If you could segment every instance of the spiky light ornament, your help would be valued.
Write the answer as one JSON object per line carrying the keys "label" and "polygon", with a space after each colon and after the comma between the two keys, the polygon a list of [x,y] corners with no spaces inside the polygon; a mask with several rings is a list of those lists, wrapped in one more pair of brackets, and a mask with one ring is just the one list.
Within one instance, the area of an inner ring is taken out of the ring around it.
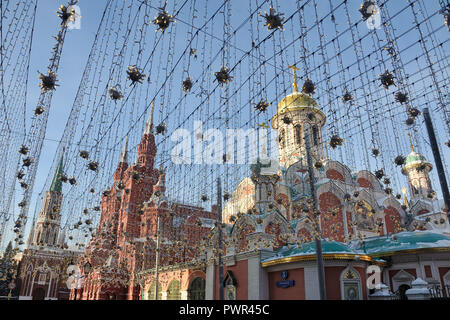
{"label": "spiky light ornament", "polygon": [[444,24],[449,27],[449,32],[450,30],[450,4],[448,4],[440,10],[440,12],[444,17]]}
{"label": "spiky light ornament", "polygon": [[263,26],[267,26],[268,30],[272,30],[279,29],[284,30],[283,24],[284,18],[283,19],[284,14],[280,13],[277,13],[274,8],[270,5],[269,12],[268,14],[266,10],[264,14],[265,15],[260,14],[261,17],[265,18],[266,22]]}
{"label": "spiky light ornament", "polygon": [[311,95],[315,93],[315,85],[307,76],[306,79],[302,87],[302,92],[306,94]]}
{"label": "spiky light ornament", "polygon": [[57,86],[59,86],[60,85],[56,84],[57,80],[58,82],[56,73],[53,72],[49,70],[47,75],[45,75],[41,73],[40,72],[38,78],[41,80],[40,87],[43,92],[46,92],[55,90]]}
{"label": "spiky light ornament", "polygon": [[382,179],[385,176],[384,169],[380,169],[380,170],[375,171],[375,175],[378,180]]}
{"label": "spiky light ornament", "polygon": [[21,171],[20,170],[17,174],[17,178],[20,180],[22,180],[24,178],[25,174]]}
{"label": "spiky light ornament", "polygon": [[23,167],[28,167],[32,165],[33,161],[30,157],[28,157],[22,160],[23,164],[22,163]]}
{"label": "spiky light ornament", "polygon": [[89,170],[93,171],[97,171],[98,169],[98,164],[99,166],[98,162],[92,161],[90,162],[89,162],[87,166]]}
{"label": "spiky light ornament", "polygon": [[228,68],[223,66],[220,70],[220,71],[214,73],[216,80],[219,84],[221,86],[228,84],[234,78],[229,74],[229,70]]}
{"label": "spiky light ornament", "polygon": [[156,32],[160,30],[163,32],[169,27],[172,22],[174,22],[173,16],[171,15],[165,10],[167,5],[167,1],[166,0],[164,7],[159,8],[160,11],[153,21],[151,21],[152,23],[158,26],[158,28]]}
{"label": "spiky light ornament", "polygon": [[330,143],[331,148],[335,149],[339,146],[343,146],[342,145],[345,140],[341,138],[337,135],[333,135],[330,140],[329,145]]}
{"label": "spiky light ornament", "polygon": [[34,111],[34,115],[37,116],[43,114],[45,110],[42,106],[37,107]]}
{"label": "spiky light ornament", "polygon": [[292,123],[292,121],[287,115],[283,117],[282,121],[286,124],[288,125]]}
{"label": "spiky light ornament", "polygon": [[395,85],[394,75],[388,70],[386,70],[381,76],[380,74],[380,79],[382,84],[385,88],[386,89],[390,89],[388,88],[392,85]]}
{"label": "spiky light ornament", "polygon": [[412,118],[416,118],[422,113],[416,108],[409,108],[408,111],[408,115]]}
{"label": "spiky light ornament", "polygon": [[363,21],[365,21],[369,18],[373,16],[376,12],[376,8],[375,4],[371,1],[365,1],[361,6],[359,10],[362,16]]}
{"label": "spiky light ornament", "polygon": [[192,80],[189,76],[184,80],[183,80],[182,84],[182,88],[185,93],[189,92],[192,88],[193,84]]}
{"label": "spiky light ornament", "polygon": [[138,67],[134,66],[129,66],[127,71],[128,79],[132,81],[132,83],[131,85],[138,83],[142,84],[146,76]]}
{"label": "spiky light ornament", "polygon": [[109,90],[109,95],[112,100],[117,101],[122,99],[123,97],[122,93],[115,87],[111,87]]}
{"label": "spiky light ornament", "polygon": [[444,144],[448,147],[450,148],[450,140],[444,143]]}
{"label": "spiky light ornament", "polygon": [[72,177],[68,179],[69,183],[72,185],[76,185],[77,183],[77,181],[75,177]]}
{"label": "spiky light ornament", "polygon": [[227,201],[231,198],[231,194],[229,192],[225,192],[223,196],[224,200]]}
{"label": "spiky light ornament", "polygon": [[322,168],[324,164],[323,163],[321,160],[318,160],[314,165],[315,168],[318,169]]}
{"label": "spiky light ornament", "polygon": [[156,127],[156,134],[160,134],[165,135],[167,131],[167,127],[166,127],[165,123],[162,123],[157,126]]}
{"label": "spiky light ornament", "polygon": [[407,94],[402,92],[396,92],[394,96],[396,101],[402,104],[407,103],[408,103],[409,99]]}
{"label": "spiky light ornament", "polygon": [[197,50],[195,48],[191,48],[190,51],[190,56],[191,56],[195,59],[197,59]]}
{"label": "spiky light ornament", "polygon": [[29,151],[29,148],[27,146],[23,145],[22,145],[19,150],[19,153],[23,155],[27,155]]}
{"label": "spiky light ornament", "polygon": [[58,10],[57,13],[58,16],[62,21],[63,26],[65,24],[69,21],[73,21],[75,14],[76,13],[74,9],[69,10],[69,8],[63,5],[61,5]]}
{"label": "spiky light ornament", "polygon": [[380,151],[378,149],[374,148],[372,150],[372,155],[376,157],[380,154]]}
{"label": "spiky light ornament", "polygon": [[270,105],[268,102],[263,99],[262,98],[258,104],[256,104],[255,109],[256,110],[258,111],[258,114],[263,113],[261,112],[266,112],[267,110]]}
{"label": "spiky light ornament", "polygon": [[394,159],[394,163],[398,166],[402,166],[405,162],[406,158],[404,156],[400,155],[398,156]]}
{"label": "spiky light ornament", "polygon": [[353,100],[353,97],[348,91],[343,95],[342,100],[344,103],[349,102]]}
{"label": "spiky light ornament", "polygon": [[89,157],[89,152],[84,150],[83,150],[79,152],[79,156],[84,159],[88,159]]}
{"label": "spiky light ornament", "polygon": [[133,171],[132,176],[132,177],[134,180],[138,180],[140,179],[140,175],[139,172],[135,171]]}
{"label": "spiky light ornament", "polygon": [[426,170],[427,166],[426,164],[422,164],[418,166],[417,165],[416,170],[418,172],[422,172]]}

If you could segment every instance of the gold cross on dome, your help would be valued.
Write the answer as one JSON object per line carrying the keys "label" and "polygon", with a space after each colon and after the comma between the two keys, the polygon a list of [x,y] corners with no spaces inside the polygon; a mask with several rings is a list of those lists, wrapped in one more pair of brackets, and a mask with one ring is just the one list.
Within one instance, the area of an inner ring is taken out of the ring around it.
{"label": "gold cross on dome", "polygon": [[293,86],[294,92],[298,92],[298,86],[296,76],[296,71],[300,71],[300,69],[296,67],[295,63],[294,65],[289,66],[288,68],[292,69],[293,71]]}
{"label": "gold cross on dome", "polygon": [[256,125],[259,127],[265,129],[270,128],[270,126],[269,126],[265,123],[264,122]]}
{"label": "gold cross on dome", "polygon": [[410,143],[411,151],[414,152],[414,146],[412,140],[411,134],[409,133],[407,133],[407,134],[409,138]]}

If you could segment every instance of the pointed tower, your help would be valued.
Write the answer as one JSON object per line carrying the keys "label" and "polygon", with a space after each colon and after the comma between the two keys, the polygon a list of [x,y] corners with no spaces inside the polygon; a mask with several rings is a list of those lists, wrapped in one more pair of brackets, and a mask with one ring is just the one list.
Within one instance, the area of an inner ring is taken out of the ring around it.
{"label": "pointed tower", "polygon": [[32,239],[29,241],[31,246],[54,247],[60,246],[60,242],[59,240],[61,216],[60,211],[62,199],[62,184],[61,177],[63,173],[63,166],[64,148],[49,190],[46,192],[42,207],[39,213],[35,229],[31,231],[32,233]]}
{"label": "pointed tower", "polygon": [[156,147],[153,126],[154,103],[153,101],[151,108],[150,114],[146,124],[144,134],[141,141],[140,145],[138,147],[138,165],[147,169],[148,170],[152,169],[154,165],[154,159],[156,155]]}
{"label": "pointed tower", "polygon": [[402,173],[408,177],[410,196],[413,202],[420,199],[427,199],[428,194],[433,191],[431,181],[429,177],[429,172],[433,169],[432,165],[428,162],[424,156],[416,152],[415,152],[413,144],[410,135],[411,152],[406,159],[404,168],[402,169]]}
{"label": "pointed tower", "polygon": [[126,138],[122,153],[121,154],[118,166],[114,174],[114,181],[118,182],[122,180],[125,172],[127,170],[128,166],[128,136],[127,134]]}
{"label": "pointed tower", "polygon": [[293,93],[282,99],[278,105],[277,112],[272,119],[272,125],[273,129],[278,130],[279,142],[279,156],[280,164],[286,168],[297,162],[301,157],[303,165],[307,166],[305,137],[307,131],[311,142],[311,153],[314,160],[323,159],[322,134],[322,128],[326,121],[326,116],[319,108],[317,102],[310,96],[304,93],[298,92],[298,86],[295,72],[299,69],[294,66],[288,67],[293,69]]}

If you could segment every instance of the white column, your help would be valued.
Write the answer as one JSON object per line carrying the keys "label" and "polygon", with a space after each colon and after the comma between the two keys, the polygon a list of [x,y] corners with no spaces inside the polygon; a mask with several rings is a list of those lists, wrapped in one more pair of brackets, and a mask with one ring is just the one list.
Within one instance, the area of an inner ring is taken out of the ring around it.
{"label": "white column", "polygon": [[268,274],[266,270],[261,267],[260,258],[260,250],[256,254],[248,259],[248,300],[268,300],[269,296],[268,279]]}
{"label": "white column", "polygon": [[318,274],[316,265],[312,265],[314,266],[305,266],[304,270],[305,288],[305,300],[320,300],[320,293],[318,283]]}
{"label": "white column", "polygon": [[[206,270],[206,279],[205,296],[205,300],[214,300],[215,285],[215,266],[213,261],[212,261],[208,263]],[[209,248],[207,252],[207,261],[212,260],[213,256],[211,247]]]}
{"label": "white column", "polygon": [[167,291],[161,291],[161,300],[167,300]]}
{"label": "white column", "polygon": [[52,272],[48,272],[50,273],[50,277],[48,286],[47,295],[46,297],[49,298],[51,289],[52,281]]}
{"label": "white column", "polygon": [[182,290],[180,291],[181,295],[181,300],[188,300],[188,291],[186,290]]}
{"label": "white column", "polygon": [[32,296],[33,288],[34,286],[35,276],[35,274],[32,278],[31,288],[29,294],[29,296]]}

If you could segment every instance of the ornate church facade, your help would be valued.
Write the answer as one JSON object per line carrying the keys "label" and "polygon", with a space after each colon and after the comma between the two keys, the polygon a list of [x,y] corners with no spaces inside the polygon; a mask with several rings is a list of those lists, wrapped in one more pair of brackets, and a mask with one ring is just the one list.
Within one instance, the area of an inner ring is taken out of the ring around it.
{"label": "ornate church facade", "polygon": [[[378,176],[368,171],[352,172],[347,166],[324,155],[322,131],[326,118],[312,97],[298,91],[294,79],[294,91],[279,103],[272,125],[279,135],[279,161],[275,163],[261,159],[251,166],[252,175],[242,180],[221,212],[224,224],[219,226],[216,206],[209,212],[201,208],[170,202],[165,195],[165,172],[154,168],[156,149],[152,120],[152,111],[139,147],[137,161],[129,166],[126,142],[110,189],[103,192],[100,224],[85,253],[78,261],[83,277],[83,285],[71,291],[71,299],[219,299],[218,255],[221,254],[224,266],[223,283],[226,299],[319,299],[318,275],[314,241],[318,236],[322,239],[326,292],[327,299],[376,299],[382,297],[405,297],[412,286],[438,286],[443,296],[450,297],[450,228],[446,212],[440,201],[429,195],[433,193],[429,175],[432,165],[412,148],[401,171],[408,177],[410,195],[393,195],[390,187],[383,187]],[[374,288],[366,286],[373,272],[378,280]],[[311,174],[314,178],[315,208],[310,183]],[[218,245],[221,232],[223,248]]]}
{"label": "ornate church facade", "polygon": [[[293,93],[282,99],[272,120],[272,127],[279,132],[279,164],[261,160],[252,166],[252,176],[241,181],[223,212],[223,220],[230,224],[225,239],[226,247],[224,255],[226,278],[224,282],[228,298],[240,299],[320,299],[314,240],[318,237],[322,239],[326,292],[327,299],[370,299],[389,292],[392,297],[404,297],[408,289],[423,280],[441,292],[443,296],[450,297],[450,228],[446,213],[441,201],[435,199],[429,175],[432,165],[411,146],[411,152],[405,159],[402,173],[408,177],[410,196],[408,201],[405,191],[402,204],[400,195],[393,195],[391,189],[381,185],[382,172],[372,173],[366,170],[353,172],[343,164],[325,157],[322,131],[326,118],[312,97],[298,91],[294,75]],[[368,289],[367,285],[369,266],[376,266],[379,274],[378,286]],[[207,278],[217,278],[218,268],[214,263],[208,266]],[[213,299],[218,297],[217,281],[215,287],[207,287],[207,298]],[[212,249],[217,242],[216,236],[211,240],[208,254],[212,257]],[[311,193],[310,174],[314,177],[314,198]]]}

